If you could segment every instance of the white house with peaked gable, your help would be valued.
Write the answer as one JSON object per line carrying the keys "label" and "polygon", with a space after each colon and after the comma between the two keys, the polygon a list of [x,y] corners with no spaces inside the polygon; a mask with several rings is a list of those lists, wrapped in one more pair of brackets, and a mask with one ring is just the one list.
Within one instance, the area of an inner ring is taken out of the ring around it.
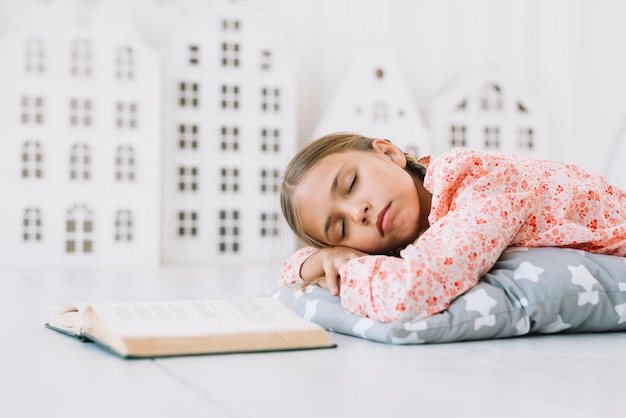
{"label": "white house with peaked gable", "polygon": [[163,261],[171,263],[194,262],[242,262],[260,260],[282,260],[295,249],[295,239],[285,226],[279,208],[279,189],[283,168],[296,145],[296,61],[284,38],[277,33],[257,2],[215,2],[195,3],[193,9],[182,8],[163,49],[164,75],[162,249]]}
{"label": "white house with peaked gable", "polygon": [[486,71],[466,76],[434,100],[429,110],[429,124],[433,142],[433,155],[439,155],[455,147],[464,147],[483,150],[498,150],[527,156],[547,158],[547,140],[545,116],[538,103],[513,82],[497,72]]}
{"label": "white house with peaked gable", "polygon": [[129,9],[121,2],[68,0],[64,1],[26,1],[13,3],[15,12],[0,34],[0,192],[3,197],[0,209],[0,265],[19,264],[138,264],[158,262],[160,227],[159,210],[160,156],[160,126],[153,122],[160,117],[161,79],[158,52],[147,46],[137,32]]}
{"label": "white house with peaked gable", "polygon": [[421,116],[412,98],[410,88],[403,75],[396,57],[391,51],[377,48],[368,48],[357,52],[342,81],[324,112],[320,121],[316,126],[314,136],[318,137],[333,132],[346,131],[353,132],[376,138],[388,139],[406,152],[417,157],[428,155],[431,149],[429,133],[425,129]]}

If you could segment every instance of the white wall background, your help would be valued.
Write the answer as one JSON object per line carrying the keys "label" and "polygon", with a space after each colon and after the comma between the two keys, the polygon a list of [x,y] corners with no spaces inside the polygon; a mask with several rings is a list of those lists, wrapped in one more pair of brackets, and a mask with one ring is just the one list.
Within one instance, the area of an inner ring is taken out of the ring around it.
{"label": "white wall background", "polygon": [[309,140],[316,124],[350,62],[354,49],[365,44],[383,44],[396,51],[402,64],[416,103],[428,122],[428,105],[435,97],[465,73],[488,68],[504,72],[544,106],[549,126],[549,158],[580,164],[595,171],[602,172],[626,114],[626,1],[614,0],[264,0],[277,22],[291,42],[299,60],[299,140]]}

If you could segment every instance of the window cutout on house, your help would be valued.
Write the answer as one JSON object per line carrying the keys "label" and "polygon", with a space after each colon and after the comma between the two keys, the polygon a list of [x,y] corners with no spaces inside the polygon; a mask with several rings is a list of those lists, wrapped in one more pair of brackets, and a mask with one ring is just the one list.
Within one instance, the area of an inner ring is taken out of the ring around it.
{"label": "window cutout on house", "polygon": [[268,50],[262,50],[261,53],[260,64],[261,62],[261,70],[265,72],[268,72],[272,70],[272,52]]}
{"label": "window cutout on house", "polygon": [[375,78],[382,80],[384,77],[384,72],[382,68],[377,68],[375,71]]}
{"label": "window cutout on house", "polygon": [[198,45],[192,44],[193,45],[189,45],[189,50],[188,48],[189,54],[189,64],[192,66],[197,66],[200,64],[200,60],[199,47]]}
{"label": "window cutout on house", "polygon": [[450,125],[450,145],[452,148],[459,147],[465,147],[467,144],[466,125]]}
{"label": "window cutout on house", "polygon": [[43,157],[42,146],[36,141],[27,141],[22,148],[22,168],[21,170],[22,178],[34,178],[38,179],[43,178]]}
{"label": "window cutout on house", "polygon": [[177,227],[178,237],[195,237],[199,235],[198,224],[198,213],[195,211],[179,211],[177,219],[178,222]]}
{"label": "window cutout on house", "polygon": [[220,172],[220,188],[221,192],[235,192],[235,193],[239,191],[239,170],[236,168],[222,168]]}
{"label": "window cutout on house", "polygon": [[91,100],[87,99],[76,99],[71,99],[69,104],[70,108],[69,117],[69,122],[70,126],[91,126],[92,122],[92,105]]}
{"label": "window cutout on house", "polygon": [[123,46],[118,48],[116,55],[116,61],[115,65],[116,69],[116,78],[119,80],[132,80],[134,77],[134,51],[131,47],[127,46]]}
{"label": "window cutout on house", "polygon": [[499,127],[487,126],[489,127],[485,127],[484,132],[485,136],[484,137],[484,145],[485,149],[490,150],[498,150],[500,147],[500,131]]}
{"label": "window cutout on house", "polygon": [[129,242],[133,241],[134,233],[134,229],[132,212],[127,209],[120,209],[116,211],[115,220],[115,242]]}
{"label": "window cutout on house", "polygon": [[30,39],[26,41],[25,48],[24,69],[27,74],[41,74],[45,73],[45,53],[44,44],[41,39]]}
{"label": "window cutout on house", "polygon": [[456,110],[466,110],[467,108],[467,99],[463,99],[463,101],[462,101],[457,105]]}
{"label": "window cutout on house", "polygon": [[23,219],[23,242],[39,242],[43,241],[43,223],[42,214],[40,209],[36,207],[28,207],[24,210]]}
{"label": "window cutout on house", "polygon": [[276,128],[261,128],[261,143],[260,148],[263,153],[280,153],[281,135],[280,130]]}
{"label": "window cutout on house", "polygon": [[380,122],[386,121],[388,117],[388,112],[386,103],[378,102],[374,104],[372,112],[372,120]]}
{"label": "window cutout on house", "polygon": [[241,28],[241,23],[239,20],[233,19],[231,20],[227,19],[223,19],[222,22],[222,30],[225,32],[239,32]]}
{"label": "window cutout on house", "polygon": [[195,150],[198,149],[198,125],[194,124],[187,125],[183,124],[179,124],[179,128],[178,130],[179,134],[178,145],[181,150],[187,149],[191,149]]}
{"label": "window cutout on house", "polygon": [[199,171],[198,167],[194,166],[189,167],[181,166],[178,169],[178,191],[183,192],[189,191],[194,192],[198,191],[199,187],[198,179],[199,175]]}
{"label": "window cutout on house", "polygon": [[115,180],[119,182],[124,181],[133,182],[135,179],[135,174],[136,162],[134,150],[132,146],[120,146],[116,149],[115,160]]}
{"label": "window cutout on house", "polygon": [[136,103],[131,102],[129,103],[117,102],[115,107],[116,115],[116,127],[120,129],[126,128],[133,129],[137,128],[137,119],[138,107]]}
{"label": "window cutout on house", "polygon": [[527,109],[522,102],[517,102],[517,108],[518,112],[526,114],[527,113],[528,113]]}
{"label": "window cutout on house", "polygon": [[75,253],[79,252],[88,253],[92,253],[94,245],[93,240],[93,236],[94,228],[92,211],[84,204],[76,204],[66,212],[66,242],[65,249],[66,253]]}
{"label": "window cutout on house", "polygon": [[519,129],[518,133],[519,137],[519,145],[520,149],[528,151],[533,149],[534,145],[534,132],[533,128],[529,127],[524,127]]}
{"label": "window cutout on house", "polygon": [[502,110],[503,105],[502,100],[502,92],[500,86],[495,83],[489,82],[484,85],[480,101],[481,103],[481,108],[484,110]]}
{"label": "window cutout on house", "polygon": [[221,63],[223,67],[231,67],[238,68],[240,65],[240,45],[237,43],[229,43],[223,42],[221,49]]}
{"label": "window cutout on house", "polygon": [[179,99],[178,99],[180,107],[192,107],[194,108],[199,107],[199,84],[195,82],[180,82],[179,85]]}
{"label": "window cutout on house", "polygon": [[278,193],[280,187],[281,177],[280,170],[274,169],[261,169],[260,174],[260,191],[265,194]]}
{"label": "window cutout on house", "polygon": [[278,213],[274,212],[261,212],[260,215],[260,237],[278,237],[280,232],[280,228],[279,217]]}
{"label": "window cutout on house", "polygon": [[221,253],[239,253],[239,210],[219,210],[218,247],[218,251]]}
{"label": "window cutout on house", "polygon": [[71,49],[70,64],[70,72],[72,76],[83,76],[88,77],[92,75],[92,51],[91,42],[85,39],[77,39],[72,42]]}
{"label": "window cutout on house", "polygon": [[239,103],[240,91],[239,86],[235,85],[221,85],[221,108],[224,109],[235,109],[235,110],[239,108]]}
{"label": "window cutout on house", "polygon": [[280,112],[280,88],[271,88],[263,87],[261,90],[261,110],[265,112]]}
{"label": "window cutout on house", "polygon": [[232,151],[238,151],[240,143],[240,137],[239,128],[236,126],[221,126],[220,131],[220,150],[225,151],[229,150]]}
{"label": "window cutout on house", "polygon": [[21,116],[21,122],[26,125],[31,124],[41,125],[44,121],[44,101],[43,97],[37,96],[34,97],[22,96],[20,100]]}
{"label": "window cutout on house", "polygon": [[79,180],[89,180],[91,175],[91,160],[89,147],[85,144],[74,144],[71,149],[70,154],[70,168],[69,172],[70,180],[74,181]]}

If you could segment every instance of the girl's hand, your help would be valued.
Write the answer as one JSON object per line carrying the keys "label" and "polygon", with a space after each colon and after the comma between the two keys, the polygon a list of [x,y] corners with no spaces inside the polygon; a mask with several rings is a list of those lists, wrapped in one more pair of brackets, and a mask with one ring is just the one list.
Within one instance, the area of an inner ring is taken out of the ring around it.
{"label": "girl's hand", "polygon": [[301,270],[301,276],[306,283],[317,283],[322,287],[328,289],[333,296],[339,295],[340,281],[338,270],[349,261],[353,259],[368,255],[368,254],[349,247],[335,246],[336,247],[323,248],[309,257],[303,264]]}

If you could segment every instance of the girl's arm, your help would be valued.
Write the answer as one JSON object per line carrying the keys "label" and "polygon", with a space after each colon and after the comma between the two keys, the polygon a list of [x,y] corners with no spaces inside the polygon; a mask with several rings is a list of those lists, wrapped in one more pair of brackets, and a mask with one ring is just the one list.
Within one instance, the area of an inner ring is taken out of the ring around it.
{"label": "girl's arm", "polygon": [[401,253],[401,258],[381,256],[368,256],[349,261],[339,271],[341,278],[340,295],[343,307],[350,312],[384,322],[391,322],[405,317],[418,318],[429,316],[447,309],[450,302],[476,284],[481,276],[491,268],[522,226],[530,207],[528,193],[509,193],[474,200],[469,204],[451,211],[430,227],[415,243],[408,246]]}
{"label": "girl's arm", "polygon": [[306,247],[299,250],[293,255],[283,264],[281,272],[280,282],[286,285],[296,283],[300,281],[308,281],[313,280],[318,281],[321,286],[327,288],[333,296],[339,295],[339,269],[350,260],[356,258],[361,257],[367,254],[349,247],[336,246],[325,248],[320,250],[310,247]]}

